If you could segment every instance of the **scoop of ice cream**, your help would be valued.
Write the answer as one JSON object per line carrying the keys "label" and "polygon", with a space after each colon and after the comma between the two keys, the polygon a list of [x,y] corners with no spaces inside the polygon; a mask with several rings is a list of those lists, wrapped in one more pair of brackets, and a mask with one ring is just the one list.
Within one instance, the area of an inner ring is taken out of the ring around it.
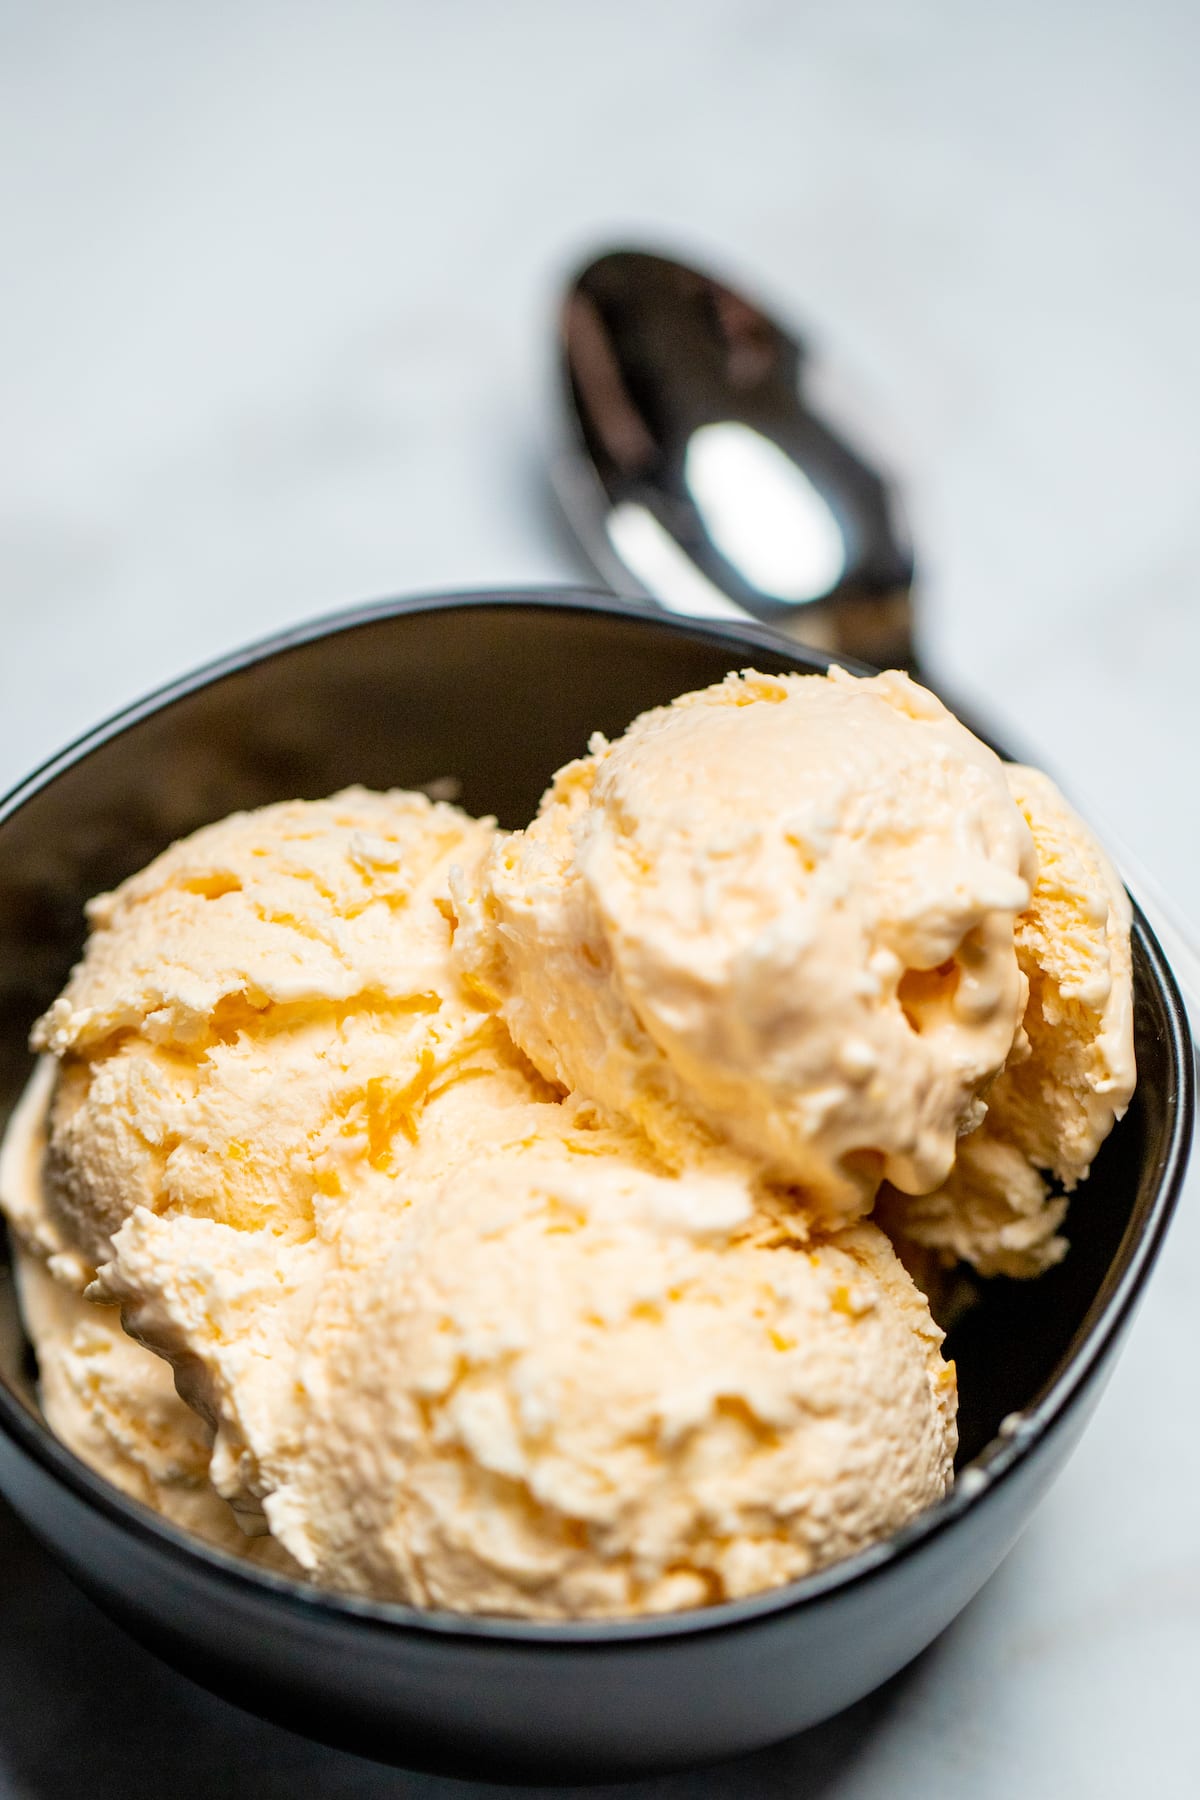
{"label": "scoop of ice cream", "polygon": [[535,1617],[615,1616],[716,1602],[805,1574],[897,1528],[948,1488],[955,1442],[955,1382],[926,1305],[877,1229],[863,1224],[807,1249],[740,1241],[746,1210],[736,1182],[721,1178],[698,1200],[686,1179],[653,1172],[572,1106],[540,1103],[541,1120],[526,1138],[478,1153],[410,1209],[390,1248],[356,1276],[327,1288],[299,1368],[310,1411],[299,1456],[266,1507],[272,1530],[319,1583],[422,1605]]}
{"label": "scoop of ice cream", "polygon": [[48,1168],[50,1215],[65,1241],[93,1268],[107,1259],[112,1235],[139,1205],[170,1216],[206,1217],[302,1243],[315,1234],[322,1205],[336,1197],[350,1139],[373,1165],[384,1161],[429,1087],[480,1027],[482,1015],[462,998],[448,959],[449,929],[443,909],[448,866],[478,861],[491,826],[413,793],[374,794],[352,788],[324,802],[288,803],[230,817],[174,845],[116,891],[91,902],[89,943],[63,994],[36,1028],[34,1042],[62,1061],[51,1121]]}
{"label": "scoop of ice cream", "polygon": [[40,1063],[9,1123],[0,1157],[0,1202],[16,1237],[13,1256],[21,1314],[37,1359],[39,1396],[46,1421],[59,1440],[99,1475],[176,1524],[230,1553],[297,1576],[301,1571],[284,1550],[267,1537],[248,1539],[209,1482],[210,1437],[199,1417],[177,1395],[169,1365],[125,1334],[116,1307],[94,1305],[78,1292],[74,1260],[65,1251],[46,1210],[43,1183],[46,1114],[53,1074],[53,1058]]}
{"label": "scoop of ice cream", "polygon": [[741,675],[641,716],[615,744],[595,740],[590,756],[561,771],[530,828],[496,840],[476,888],[459,883],[456,955],[540,1071],[566,1088],[588,1094],[637,1121],[667,1157],[683,1164],[728,1140],[779,1180],[802,1185],[806,1204],[834,1223],[866,1211],[883,1176],[905,1192],[928,1192],[948,1176],[959,1135],[980,1121],[983,1091],[1008,1059],[1026,1004],[1026,983],[1014,947],[1014,921],[1026,908],[1037,870],[1033,842],[998,760],[929,694],[898,673],[860,680],[835,669],[829,677]]}
{"label": "scoop of ice cream", "polygon": [[[1016,951],[1029,988],[1022,1032],[1004,1069],[987,1092],[987,1115],[981,1127],[960,1143],[954,1168],[940,1188],[918,1199],[884,1193],[880,1216],[916,1241],[950,1258],[970,1261],[982,1274],[1035,1275],[1060,1260],[1067,1246],[1059,1231],[1067,1209],[1066,1195],[1086,1176],[1096,1152],[1130,1102],[1136,1079],[1132,1012],[1131,907],[1123,885],[1094,836],[1045,774],[1013,764],[1004,773],[1032,833],[1038,854],[1038,876],[1029,905],[1016,921]],[[1061,1191],[1053,1192],[1045,1176],[1054,1177]]]}
{"label": "scoop of ice cream", "polygon": [[[212,1473],[225,1496],[252,1517],[263,1485],[257,1458],[288,1438],[291,1415],[289,1344],[297,1344],[336,1247],[346,1192],[387,1186],[430,1096],[484,1056],[501,1028],[465,997],[450,962],[446,891],[451,863],[470,868],[487,847],[491,826],[415,794],[348,791],[327,801],[278,805],[231,817],[179,843],[89,911],[93,929],[83,959],[34,1035],[61,1062],[51,1109],[46,1166],[47,1224],[95,1298],[125,1305],[127,1327],[175,1363],[178,1386],[215,1432]],[[153,1258],[201,1313],[236,1306],[240,1322],[225,1348],[247,1377],[226,1370],[226,1384],[177,1325],[142,1303],[136,1282],[112,1260],[124,1226],[130,1255],[153,1239]],[[231,1412],[227,1390],[236,1390],[243,1413]]]}

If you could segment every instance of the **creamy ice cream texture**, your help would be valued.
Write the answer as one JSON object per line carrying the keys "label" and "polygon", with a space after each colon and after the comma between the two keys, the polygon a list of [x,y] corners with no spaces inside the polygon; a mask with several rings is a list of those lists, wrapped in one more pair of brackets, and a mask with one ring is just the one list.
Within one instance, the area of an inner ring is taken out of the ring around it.
{"label": "creamy ice cream texture", "polygon": [[448,868],[473,880],[492,831],[413,797],[348,795],[229,819],[178,846],[93,909],[89,952],[37,1034],[59,1067],[37,1205],[11,1182],[10,1213],[60,1274],[107,1304],[63,1297],[110,1328],[117,1302],[131,1331],[175,1365],[193,1472],[205,1452],[214,1510],[229,1504],[315,1580],[387,1597],[540,1616],[649,1610],[738,1593],[806,1571],[901,1524],[949,1483],[954,1441],[954,1382],[925,1304],[873,1226],[803,1250],[786,1240],[768,1248],[752,1170],[726,1157],[681,1181],[626,1122],[552,1090],[455,975]]}
{"label": "creamy ice cream texture", "polygon": [[[1067,1212],[1067,1196],[1089,1172],[1092,1160],[1132,1096],[1135,1081],[1129,898],[1107,856],[1046,776],[1033,768],[1008,764],[1005,777],[1036,842],[1039,870],[1029,904],[1016,923],[1015,945],[1030,993],[1014,1050],[988,1092],[983,1125],[959,1142],[954,1168],[941,1187],[918,1199],[886,1192],[875,1210],[887,1224],[948,1258],[969,1261],[981,1274],[1033,1275],[1060,1261],[1068,1246],[1058,1230]],[[1061,1191],[1054,1194],[1046,1177],[1055,1178]]]}
{"label": "creamy ice cream texture", "polygon": [[1062,1213],[1036,1169],[1075,1184],[1133,1089],[1128,903],[1102,852],[1043,775],[1005,766],[929,693],[896,671],[862,680],[836,670],[828,677],[740,675],[641,716],[614,745],[597,738],[588,757],[561,770],[531,827],[494,843],[475,887],[460,879],[457,952],[470,982],[499,1009],[515,1040],[545,1076],[634,1118],[671,1164],[686,1168],[730,1142],[771,1180],[796,1186],[802,1211],[835,1225],[870,1211],[882,1179],[901,1196],[941,1196],[903,1214],[928,1243],[1017,1274],[1059,1252],[1054,1232]]}
{"label": "creamy ice cream texture", "polygon": [[[810,1249],[759,1246],[689,1219],[674,1179],[636,1172],[592,1155],[548,1153],[545,1139],[466,1170],[415,1209],[412,1229],[365,1281],[342,1284],[323,1320],[326,1348],[312,1367],[321,1389],[302,1455],[269,1515],[296,1556],[336,1585],[433,1606],[547,1617],[662,1611],[735,1597],[803,1575],[890,1532],[949,1486],[954,1443],[955,1373],[940,1358],[941,1335],[881,1231],[866,1223]],[[393,1348],[390,1367],[366,1348],[382,1341]]]}
{"label": "creamy ice cream texture", "polygon": [[291,1243],[311,1241],[322,1209],[336,1199],[347,1146],[361,1147],[368,1174],[375,1175],[426,1089],[487,1023],[445,978],[449,935],[444,897],[449,865],[471,868],[488,843],[490,827],[418,795],[378,795],[350,789],[326,802],[284,804],[228,818],[177,844],[115,892],[90,903],[88,953],[35,1033],[35,1044],[62,1061],[50,1139],[48,1186],[51,1215],[92,1269],[107,1259],[113,1233],[140,1206],[249,1229],[261,1224]]}
{"label": "creamy ice cream texture", "polygon": [[298,1566],[272,1538],[246,1536],[209,1480],[210,1445],[203,1422],[177,1395],[170,1366],[123,1331],[117,1307],[93,1304],[77,1291],[70,1277],[71,1264],[50,1260],[61,1254],[61,1239],[46,1214],[43,1179],[47,1109],[56,1069],[49,1057],[40,1064],[10,1122],[0,1157],[0,1193],[15,1233],[14,1262],[21,1312],[37,1354],[41,1407],[54,1434],[82,1460],[120,1490],[221,1549],[284,1573],[299,1574]]}
{"label": "creamy ice cream texture", "polygon": [[[559,775],[530,831],[508,835],[417,795],[348,793],[236,816],[193,835],[92,907],[88,952],[36,1034],[44,1069],[11,1133],[0,1189],[26,1256],[26,1306],[51,1426],[117,1484],[222,1543],[243,1527],[313,1581],[425,1605],[550,1617],[660,1610],[749,1592],[819,1567],[893,1530],[946,1490],[954,1448],[955,1381],[927,1307],[868,1212],[882,1179],[892,1223],[935,1252],[1028,1274],[1057,1253],[1061,1206],[1038,1171],[1077,1181],[1132,1087],[1127,914],[1104,859],[1043,777],[1006,770],[929,696],[898,675],[869,680],[746,676],[663,708]],[[108,1399],[85,1381],[88,1333],[107,1347]],[[184,1490],[205,1518],[171,1511]]]}
{"label": "creamy ice cream texture", "polygon": [[[393,1159],[432,1092],[484,1052],[496,1025],[460,996],[448,969],[449,929],[444,898],[451,859],[468,868],[487,844],[491,828],[419,795],[375,795],[351,789],[327,802],[283,804],[227,819],[174,846],[115,893],[91,903],[88,953],[37,1030],[36,1043],[62,1061],[51,1109],[45,1173],[46,1212],[97,1298],[124,1302],[127,1327],[175,1359],[179,1387],[215,1429],[212,1475],[219,1490],[253,1522],[260,1513],[261,1458],[283,1452],[294,1407],[288,1347],[300,1342],[333,1257],[347,1190],[390,1190]],[[142,1328],[158,1297],[149,1283],[144,1300],[122,1281],[122,1253],[144,1262],[147,1238],[178,1303],[195,1299],[203,1318],[223,1317],[219,1356],[203,1357],[165,1317]]]}

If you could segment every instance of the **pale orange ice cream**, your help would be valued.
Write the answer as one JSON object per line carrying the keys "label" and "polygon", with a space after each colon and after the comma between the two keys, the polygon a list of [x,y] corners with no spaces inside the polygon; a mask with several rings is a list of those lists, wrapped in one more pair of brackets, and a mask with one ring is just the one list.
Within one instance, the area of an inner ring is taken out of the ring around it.
{"label": "pale orange ice cream", "polygon": [[802,1187],[806,1209],[834,1224],[867,1213],[882,1177],[907,1193],[929,1192],[950,1174],[959,1137],[983,1118],[985,1091],[1011,1054],[1029,989],[1014,943],[1014,923],[1027,907],[1038,869],[1033,838],[1010,794],[1002,763],[926,691],[896,672],[862,680],[835,670],[830,677],[740,675],[641,716],[616,743],[595,740],[590,756],[561,770],[530,828],[498,839],[474,889],[462,882],[456,953],[481,993],[497,1005],[516,1042],[546,1076],[632,1117],[680,1165],[728,1141],[775,1179]]}
{"label": "pale orange ice cream", "polygon": [[43,1182],[46,1112],[55,1071],[52,1058],[40,1064],[9,1124],[0,1156],[0,1195],[14,1232],[13,1261],[22,1316],[37,1357],[41,1406],[53,1433],[91,1468],[123,1492],[224,1551],[299,1577],[299,1565],[270,1537],[247,1537],[209,1480],[210,1440],[202,1420],[177,1395],[170,1366],[124,1332],[116,1306],[94,1304],[83,1297],[71,1279],[73,1265],[46,1213]]}
{"label": "pale orange ice cream", "polygon": [[1014,798],[1031,828],[1038,854],[1038,876],[1029,905],[1016,922],[1016,949],[1030,989],[1021,1032],[1006,1066],[987,1092],[987,1113],[982,1126],[961,1141],[947,1182],[925,1197],[885,1195],[879,1211],[888,1224],[950,1261],[967,1260],[982,1274],[1035,1275],[1060,1260],[1068,1247],[1059,1229],[1067,1211],[1067,1196],[1089,1172],[1092,1160],[1132,1096],[1136,1079],[1132,1019],[1131,908],[1125,889],[1101,847],[1044,773],[1012,764],[1005,771]]}
{"label": "pale orange ice cream", "polygon": [[209,1392],[256,1452],[257,1490],[271,1533],[320,1584],[418,1604],[542,1617],[607,1616],[728,1598],[815,1569],[897,1527],[948,1488],[955,1441],[955,1373],[940,1357],[941,1334],[882,1233],[870,1224],[808,1248],[754,1243],[754,1192],[731,1172],[685,1182],[661,1169],[643,1142],[584,1106],[555,1100],[515,1061],[457,1081],[430,1100],[386,1199],[363,1189],[347,1203],[337,1246],[304,1306],[281,1270],[298,1261],[205,1219],[178,1230],[141,1211],[118,1233],[104,1287],[132,1305],[136,1328],[180,1360],[204,1365]]}
{"label": "pale orange ice cream", "polygon": [[[39,1029],[43,1090],[55,1079],[40,1214],[8,1183],[7,1210],[59,1283],[36,1271],[40,1295],[72,1307],[73,1329],[113,1335],[115,1303],[124,1312],[134,1411],[192,1421],[187,1480],[207,1468],[207,1506],[227,1529],[231,1507],[311,1581],[426,1603],[555,1617],[665,1608],[748,1591],[822,1565],[901,1525],[947,1489],[955,1446],[955,1383],[926,1304],[874,1226],[802,1249],[764,1215],[758,1171],[731,1152],[680,1179],[629,1122],[549,1087],[458,977],[451,953],[450,868],[474,881],[492,829],[415,797],[351,795],[237,816],[180,843],[94,908],[88,953]],[[61,1342],[43,1328],[43,1394],[55,1425]],[[93,1439],[73,1429],[66,1441],[108,1473]],[[168,1388],[168,1363],[192,1412]]]}
{"label": "pale orange ice cream", "polygon": [[1057,1253],[1062,1186],[1078,1180],[1131,1091],[1128,910],[1102,855],[1044,777],[1006,767],[905,676],[860,679],[741,676],[652,713],[560,774],[528,832],[509,834],[418,795],[347,793],[233,816],[185,839],[92,908],[85,957],[34,1035],[44,1056],[0,1162],[0,1196],[22,1249],[25,1302],[50,1425],[101,1474],[220,1544],[257,1532],[251,1552],[318,1584],[428,1606],[556,1619],[667,1610],[750,1593],[826,1565],[895,1530],[947,1491],[955,1447],[956,1380],[926,1302],[868,1213],[883,1182],[880,1218],[926,1255],[1030,1274]]}
{"label": "pale orange ice cream", "polygon": [[[284,804],[230,817],[173,846],[116,892],[91,902],[87,954],[35,1033],[35,1043],[59,1059],[45,1170],[46,1214],[78,1265],[55,1270],[88,1281],[93,1299],[116,1299],[122,1228],[135,1237],[153,1230],[164,1268],[186,1267],[197,1239],[211,1249],[204,1276],[206,1304],[241,1306],[221,1372],[183,1341],[142,1328],[136,1299],[122,1291],[128,1327],[175,1361],[180,1389],[215,1430],[211,1479],[253,1527],[261,1525],[261,1459],[289,1441],[292,1391],[284,1343],[299,1341],[335,1251],[344,1192],[386,1182],[390,1160],[431,1089],[496,1033],[494,1022],[461,996],[450,967],[445,896],[449,862],[468,868],[485,850],[492,827],[417,795],[347,791],[325,802]],[[275,1333],[275,1349],[263,1353],[262,1333]]]}
{"label": "pale orange ice cream", "polygon": [[761,1246],[715,1227],[699,1228],[678,1180],[560,1149],[550,1133],[481,1160],[423,1199],[385,1261],[332,1293],[301,1374],[315,1395],[303,1451],[268,1517],[299,1562],[339,1588],[431,1606],[539,1617],[620,1616],[727,1600],[804,1575],[887,1535],[949,1489],[956,1438],[954,1369],[940,1357],[941,1333],[882,1232],[867,1222],[808,1248]]}
{"label": "pale orange ice cream", "polygon": [[309,1242],[332,1198],[349,1144],[361,1145],[367,1166],[380,1159],[428,1084],[482,1025],[479,1009],[461,999],[447,965],[450,936],[444,897],[449,865],[471,868],[489,843],[491,826],[416,794],[375,794],[353,788],[324,802],[288,802],[225,819],[174,845],[115,892],[90,902],[87,954],[33,1036],[61,1062],[50,1143],[48,1186],[51,1214],[92,1268],[108,1258],[112,1234],[139,1205],[170,1216],[208,1217],[248,1229],[265,1225],[282,1241]]}

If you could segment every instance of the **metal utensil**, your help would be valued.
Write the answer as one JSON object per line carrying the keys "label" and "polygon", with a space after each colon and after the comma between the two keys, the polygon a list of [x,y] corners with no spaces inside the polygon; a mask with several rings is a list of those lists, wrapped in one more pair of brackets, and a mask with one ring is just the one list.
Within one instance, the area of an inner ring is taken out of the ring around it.
{"label": "metal utensil", "polygon": [[754,618],[814,646],[895,665],[911,661],[913,560],[907,529],[894,487],[823,414],[813,391],[816,366],[811,348],[751,302],[711,276],[663,257],[625,249],[592,260],[569,285],[561,315],[561,376],[567,434],[551,470],[566,515],[596,568],[617,592],[648,598],[684,615]]}

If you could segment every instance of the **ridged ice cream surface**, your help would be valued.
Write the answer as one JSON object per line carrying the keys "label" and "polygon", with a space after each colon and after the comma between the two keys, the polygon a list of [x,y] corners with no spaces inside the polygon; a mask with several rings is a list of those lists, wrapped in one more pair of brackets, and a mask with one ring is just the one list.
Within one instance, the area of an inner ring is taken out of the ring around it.
{"label": "ridged ice cream surface", "polygon": [[1044,776],[1005,765],[906,676],[829,677],[742,675],[653,711],[558,774],[529,829],[511,834],[418,794],[359,790],[232,815],[183,839],[90,908],[86,953],[33,1035],[41,1059],[0,1157],[0,1198],[19,1246],[21,1292],[49,1425],[106,1479],[214,1543],[318,1585],[418,1606],[549,1619],[626,1616],[728,1600],[817,1570],[894,1532],[948,1490],[956,1443],[956,1378],[926,1300],[893,1252],[881,1221],[911,1256],[1030,1276],[1062,1254],[1065,1201],[1128,1102],[1133,1080],[1128,903],[1101,850]]}
{"label": "ridged ice cream surface", "polygon": [[[415,1119],[439,1085],[488,1056],[496,1025],[461,994],[449,964],[448,867],[469,867],[485,850],[492,827],[416,794],[351,790],[321,802],[287,803],[228,818],[183,840],[89,910],[92,931],[84,958],[35,1033],[35,1042],[59,1058],[44,1175],[46,1217],[76,1258],[93,1298],[124,1304],[126,1326],[178,1366],[180,1389],[215,1431],[211,1475],[220,1492],[257,1528],[268,1478],[261,1465],[290,1440],[294,1396],[291,1360],[336,1254],[346,1193],[389,1189],[397,1148],[416,1135]],[[159,1286],[190,1306],[186,1320],[168,1314]],[[219,1343],[220,1355],[202,1354],[191,1338]],[[135,1264],[145,1288],[131,1288],[125,1258]],[[236,1314],[213,1338],[212,1321]]]}
{"label": "ridged ice cream surface", "polygon": [[[940,1358],[941,1333],[882,1233],[867,1223],[813,1247],[766,1247],[691,1225],[675,1179],[624,1168],[621,1158],[573,1153],[548,1133],[462,1171],[414,1210],[412,1226],[375,1270],[331,1294],[305,1378],[315,1394],[306,1443],[287,1484],[267,1507],[273,1528],[300,1561],[346,1589],[433,1607],[540,1617],[621,1616],[730,1599],[807,1574],[884,1536],[949,1488],[954,1448],[955,1371]],[[387,1364],[369,1354],[377,1341],[393,1347]]]}
{"label": "ridged ice cream surface", "polygon": [[176,844],[115,892],[90,903],[87,954],[35,1032],[35,1046],[53,1053],[63,1064],[53,1108],[48,1171],[50,1210],[92,1267],[106,1260],[113,1234],[138,1205],[172,1217],[195,1216],[307,1243],[338,1193],[342,1164],[359,1156],[373,1173],[423,1094],[488,1025],[461,995],[447,965],[450,937],[444,897],[450,863],[469,869],[487,847],[491,827],[414,793],[375,794],[352,788],[324,802],[292,802],[232,816]]}
{"label": "ridged ice cream surface", "polygon": [[496,841],[474,894],[465,888],[456,949],[469,975],[493,998],[516,1041],[545,1075],[634,1117],[668,1157],[684,1162],[727,1140],[777,1179],[802,1185],[811,1207],[834,1224],[868,1212],[881,1177],[914,1194],[934,1189],[950,1172],[959,1135],[983,1115],[982,1093],[1008,1059],[1024,1011],[1028,984],[1015,952],[1014,922],[1027,906],[1037,870],[1033,841],[996,756],[907,676],[766,676],[750,671],[639,717],[616,743],[596,741],[589,756],[561,771],[530,828]]}
{"label": "ridged ice cream surface", "polygon": [[1011,763],[1005,770],[1010,790],[1032,833],[1038,853],[1038,877],[1028,906],[1015,925],[1016,953],[1030,988],[1020,1035],[1005,1067],[987,1092],[987,1113],[981,1126],[960,1142],[954,1167],[942,1187],[918,1199],[886,1194],[879,1211],[887,1223],[949,1260],[964,1259],[985,1275],[1033,1276],[1065,1256],[1068,1245],[1060,1230],[1067,1212],[1067,1195],[1085,1178],[1100,1147],[1129,1104],[1135,1087],[1130,902],[1119,877],[1094,836],[1043,772]]}
{"label": "ridged ice cream surface", "polygon": [[[621,1614],[737,1595],[822,1565],[892,1530],[946,1490],[954,1451],[955,1387],[925,1302],[872,1226],[839,1243],[767,1242],[755,1169],[727,1152],[680,1180],[632,1123],[547,1084],[456,972],[449,877],[475,881],[493,829],[415,796],[353,793],[236,816],[194,834],[92,908],[88,952],[35,1034],[45,1053],[34,1102],[49,1119],[38,1184],[7,1182],[8,1210],[29,1244],[28,1323],[42,1356],[42,1395],[52,1426],[102,1472],[227,1548],[247,1529],[246,1551],[322,1584],[420,1604],[548,1617]],[[97,1434],[96,1382],[83,1429],[81,1370],[98,1344],[110,1399],[123,1391],[168,1463],[129,1469]]]}
{"label": "ridged ice cream surface", "polygon": [[41,1406],[53,1433],[86,1464],[121,1491],[217,1548],[278,1572],[299,1576],[300,1570],[279,1544],[268,1536],[247,1537],[209,1479],[210,1441],[203,1421],[177,1394],[169,1364],[127,1335],[116,1306],[91,1304],[77,1289],[70,1260],[56,1265],[62,1242],[46,1215],[43,1183],[46,1113],[54,1075],[54,1064],[47,1057],[38,1068],[10,1122],[0,1157],[0,1195],[14,1232],[13,1259],[22,1316],[37,1357]]}

